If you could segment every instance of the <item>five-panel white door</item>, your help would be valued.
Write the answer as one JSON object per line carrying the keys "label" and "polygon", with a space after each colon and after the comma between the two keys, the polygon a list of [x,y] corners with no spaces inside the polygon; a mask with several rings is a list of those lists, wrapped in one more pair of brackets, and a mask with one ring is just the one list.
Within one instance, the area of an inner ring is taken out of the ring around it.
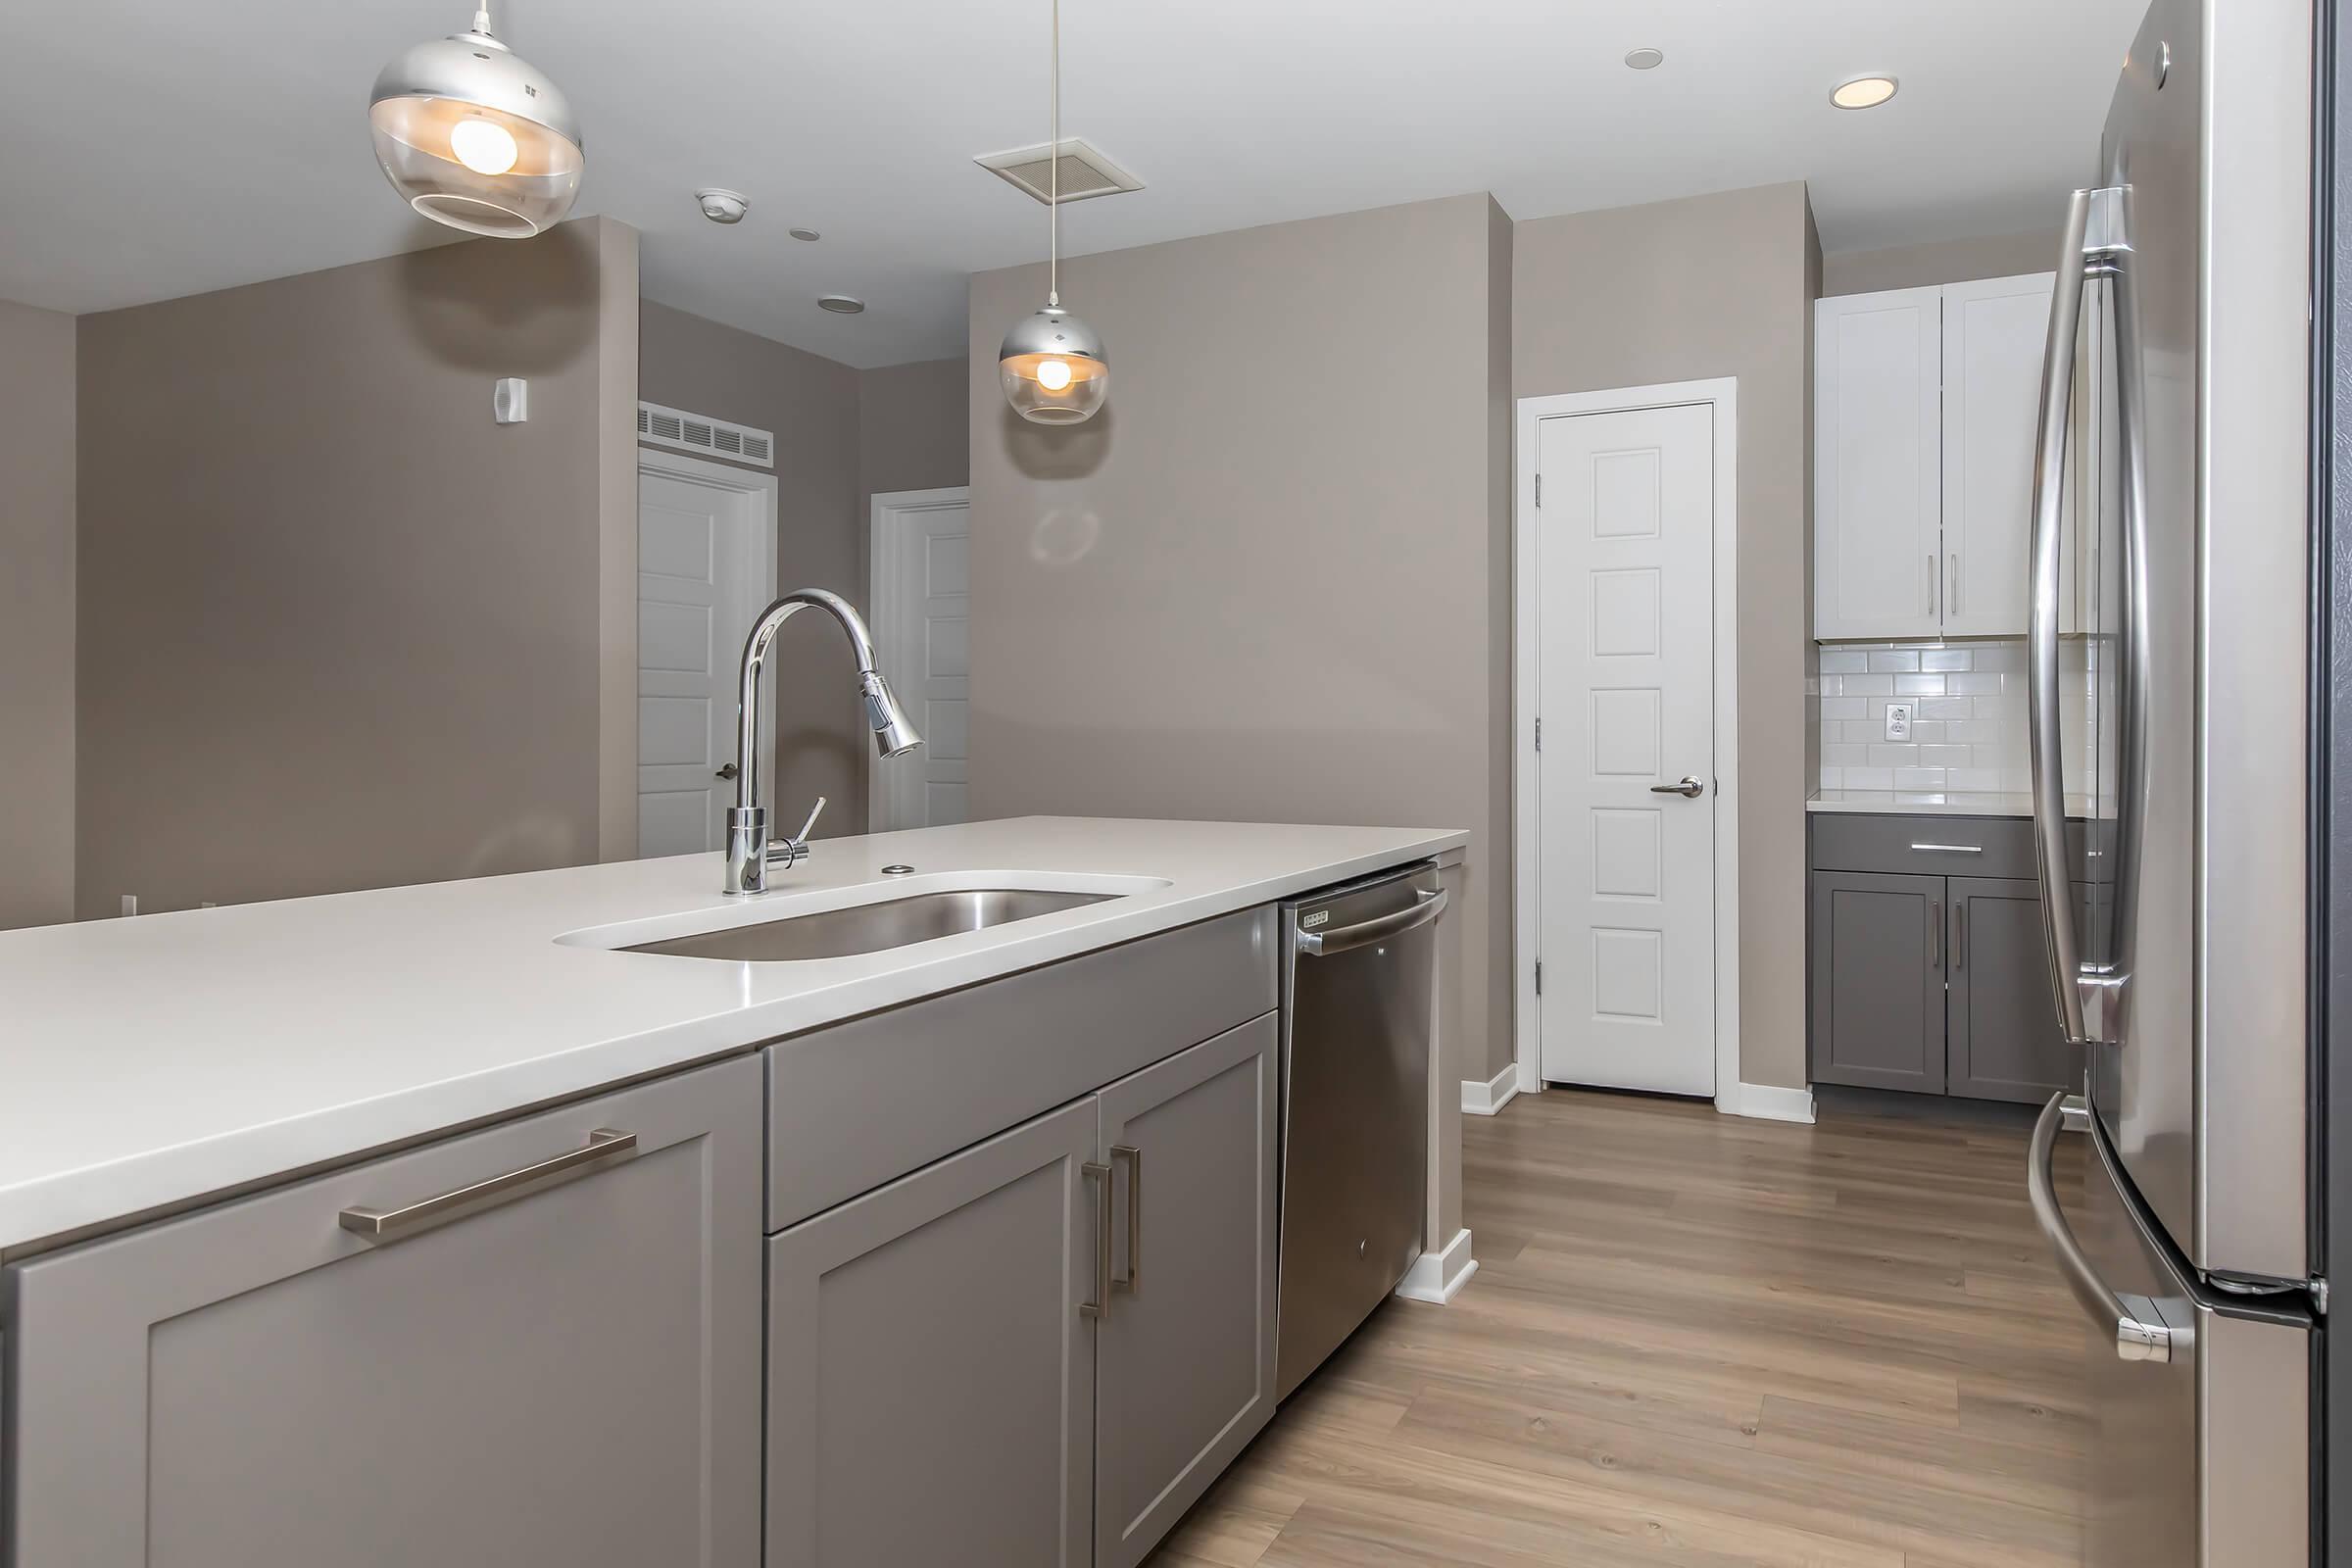
{"label": "five-panel white door", "polygon": [[1543,418],[1538,425],[1542,502],[1536,514],[1542,741],[1538,761],[1541,794],[1542,1074],[1544,1080],[1693,1095],[1715,1093],[1714,911],[1714,411],[1704,404]]}
{"label": "five-panel white door", "polygon": [[[740,655],[753,618],[774,597],[768,494],[757,485],[734,486],[722,468],[708,482],[672,472],[641,471],[639,481],[639,856],[648,858],[714,851],[722,843],[723,811],[734,800],[734,783],[721,772],[734,764]],[[763,745],[772,734],[772,710],[762,715]]]}
{"label": "five-panel white door", "polygon": [[960,822],[968,818],[968,729],[969,506],[966,492],[956,490],[877,496],[874,507],[874,610],[877,650],[885,673],[926,739],[922,749],[876,763],[870,805],[875,829],[902,829]]}

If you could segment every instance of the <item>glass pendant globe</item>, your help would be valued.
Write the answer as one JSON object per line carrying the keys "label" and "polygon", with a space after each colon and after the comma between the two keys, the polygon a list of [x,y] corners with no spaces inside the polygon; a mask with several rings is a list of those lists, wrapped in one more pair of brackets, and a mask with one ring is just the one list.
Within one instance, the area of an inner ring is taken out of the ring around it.
{"label": "glass pendant globe", "polygon": [[417,213],[445,225],[487,237],[527,238],[562,220],[574,204],[585,168],[578,126],[561,89],[487,31],[487,15],[477,15],[474,29],[413,47],[383,69],[371,93],[369,119],[375,154],[387,180]]}
{"label": "glass pendant globe", "polygon": [[1098,335],[1082,320],[1056,305],[1040,310],[1016,324],[1004,340],[1000,356],[1000,380],[1009,405],[1025,419],[1043,424],[1071,424],[1088,419],[1103,406],[1109,386],[1107,356]]}

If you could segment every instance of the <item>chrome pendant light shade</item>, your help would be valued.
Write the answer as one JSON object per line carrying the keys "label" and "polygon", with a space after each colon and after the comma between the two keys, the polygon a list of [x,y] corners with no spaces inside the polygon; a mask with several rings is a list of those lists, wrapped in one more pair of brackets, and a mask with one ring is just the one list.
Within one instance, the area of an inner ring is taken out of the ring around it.
{"label": "chrome pendant light shade", "polygon": [[382,70],[371,92],[369,118],[376,158],[387,178],[417,213],[449,226],[487,237],[527,238],[563,220],[575,201],[585,164],[578,125],[561,89],[490,33],[487,7],[477,11],[470,30],[410,48]]}
{"label": "chrome pendant light shade", "polygon": [[1058,166],[1060,161],[1058,0],[1053,0],[1051,138],[1049,142],[1050,282],[1047,306],[1016,323],[1004,338],[1000,353],[1000,380],[1010,407],[1027,420],[1048,424],[1074,424],[1090,418],[1105,402],[1109,384],[1108,357],[1099,336],[1085,322],[1061,307],[1058,298]]}
{"label": "chrome pendant light shade", "polygon": [[1001,383],[1011,407],[1029,421],[1054,424],[1083,422],[1101,409],[1107,395],[1110,369],[1100,337],[1082,320],[1056,305],[1051,305],[1018,321],[1004,338],[1000,355]]}

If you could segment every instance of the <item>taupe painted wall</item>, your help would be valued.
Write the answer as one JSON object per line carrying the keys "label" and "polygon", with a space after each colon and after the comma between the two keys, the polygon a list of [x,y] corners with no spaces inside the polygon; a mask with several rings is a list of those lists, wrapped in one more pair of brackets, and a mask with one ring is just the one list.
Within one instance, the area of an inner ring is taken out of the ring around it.
{"label": "taupe painted wall", "polygon": [[1464,872],[1460,1076],[1509,1039],[1508,483],[1509,223],[1483,193],[1065,260],[1062,298],[1104,335],[1115,375],[1107,409],[1089,424],[1054,430],[1022,423],[1003,403],[994,363],[1005,327],[1044,300],[1042,265],[979,274],[971,281],[972,803],[980,817],[1031,812],[1460,826],[1475,834]]}
{"label": "taupe painted wall", "polygon": [[2054,230],[1970,238],[1826,256],[1823,260],[1820,295],[1825,297],[2046,271],[2054,267],[2060,235]]}
{"label": "taupe painted wall", "polygon": [[73,916],[74,873],[75,396],[74,322],[66,316],[0,301],[0,928],[63,921]]}
{"label": "taupe painted wall", "polygon": [[859,505],[860,525],[869,514],[868,502],[875,493],[962,486],[970,473],[968,408],[970,393],[966,363],[959,358],[866,370],[859,374],[858,458],[862,498]]}
{"label": "taupe painted wall", "polygon": [[[641,316],[641,396],[646,400],[773,431],[778,498],[778,591],[814,586],[840,593],[863,611],[869,598],[868,502],[872,492],[963,484],[967,472],[964,367],[956,360],[864,371],[649,300]],[[829,800],[818,837],[864,832],[872,743],[859,714],[846,641],[823,617],[798,615],[777,637],[778,743],[771,815],[795,828],[817,794]]]}
{"label": "taupe painted wall", "polygon": [[1810,315],[1817,246],[1803,185],[1788,183],[1669,202],[1520,222],[1515,240],[1513,377],[1518,396],[1530,396],[1725,376],[1739,378],[1738,505],[1738,638],[1741,969],[1740,989],[1742,1080],[1753,1084],[1805,1085],[1803,805],[1814,774],[1806,765],[1804,670],[1810,653],[1808,440]]}
{"label": "taupe painted wall", "polygon": [[[598,858],[611,790],[625,789],[634,814],[634,775],[607,777],[625,750],[602,733],[610,714],[633,710],[634,618],[616,630],[607,565],[630,556],[610,533],[634,521],[633,494],[614,491],[611,445],[634,450],[633,419],[614,428],[615,383],[635,384],[634,231],[592,218],[525,243],[480,241],[79,318],[78,906],[84,916],[114,913],[126,891],[148,910],[536,868]],[[531,379],[529,422],[501,428],[491,420],[491,383],[510,374]],[[626,665],[627,709],[611,676]],[[602,275],[626,262],[627,288]]]}

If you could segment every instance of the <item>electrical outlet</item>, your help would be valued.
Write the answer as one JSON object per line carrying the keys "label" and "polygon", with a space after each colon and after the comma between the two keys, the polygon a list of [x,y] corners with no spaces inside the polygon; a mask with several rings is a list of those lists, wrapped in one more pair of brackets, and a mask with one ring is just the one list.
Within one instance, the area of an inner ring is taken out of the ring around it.
{"label": "electrical outlet", "polygon": [[1908,703],[1889,703],[1886,709],[1885,739],[1889,742],[1904,742],[1909,741],[1913,714],[1913,705]]}

